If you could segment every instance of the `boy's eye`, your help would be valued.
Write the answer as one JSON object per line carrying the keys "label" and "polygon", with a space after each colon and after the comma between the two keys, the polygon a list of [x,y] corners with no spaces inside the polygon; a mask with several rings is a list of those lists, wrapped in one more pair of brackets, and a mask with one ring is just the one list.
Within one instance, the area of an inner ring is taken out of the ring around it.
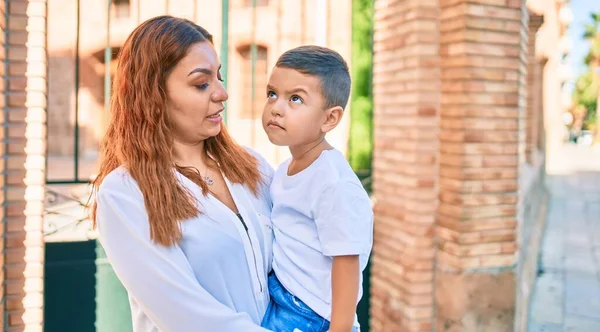
{"label": "boy's eye", "polygon": [[270,91],[267,92],[267,97],[273,99],[277,97],[278,96],[274,93],[276,92]]}
{"label": "boy's eye", "polygon": [[295,103],[303,103],[303,102],[302,98],[296,95],[292,96],[290,100]]}

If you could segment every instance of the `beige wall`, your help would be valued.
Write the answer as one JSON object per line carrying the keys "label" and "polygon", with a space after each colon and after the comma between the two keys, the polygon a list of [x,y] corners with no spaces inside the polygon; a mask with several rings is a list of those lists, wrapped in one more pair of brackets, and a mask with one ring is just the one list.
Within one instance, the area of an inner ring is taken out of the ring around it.
{"label": "beige wall", "polygon": [[[567,110],[562,92],[564,83],[570,76],[569,70],[562,60],[563,53],[569,50],[560,46],[569,44],[565,32],[568,22],[560,14],[560,7],[566,5],[565,1],[528,0],[527,5],[530,11],[544,17],[544,21],[539,30],[536,40],[536,56],[545,63],[543,70],[543,95],[542,105],[544,112],[544,128],[546,133],[545,148],[547,155],[547,166],[555,165],[554,160],[561,157],[557,154],[560,149],[566,129],[562,122],[561,116]],[[547,172],[554,172],[551,168]]]}
{"label": "beige wall", "polygon": [[[520,164],[519,188],[518,243],[520,260],[517,268],[519,280],[516,297],[515,331],[524,330],[529,322],[527,313],[537,273],[540,246],[546,219],[545,201],[547,196],[544,184],[546,168],[554,164],[553,159],[560,157],[555,154],[562,143],[564,127],[561,121],[561,114],[566,110],[561,91],[566,78],[565,73],[566,66],[562,62],[562,55],[569,50],[560,47],[565,41],[566,20],[561,22],[559,13],[566,3],[561,1],[528,0],[527,7],[530,18],[527,91],[528,101],[526,142],[527,162]],[[554,171],[548,168],[549,173]]]}

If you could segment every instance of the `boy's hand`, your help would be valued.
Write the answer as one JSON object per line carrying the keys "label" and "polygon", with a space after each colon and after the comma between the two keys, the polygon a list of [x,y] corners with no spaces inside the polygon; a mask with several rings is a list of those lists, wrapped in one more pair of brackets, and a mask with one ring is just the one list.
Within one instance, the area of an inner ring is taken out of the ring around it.
{"label": "boy's hand", "polygon": [[332,312],[331,317],[330,332],[351,332],[354,322],[356,310],[356,304],[358,296],[360,268],[359,267],[359,255],[353,255],[351,256],[337,256],[333,257],[332,275]]}

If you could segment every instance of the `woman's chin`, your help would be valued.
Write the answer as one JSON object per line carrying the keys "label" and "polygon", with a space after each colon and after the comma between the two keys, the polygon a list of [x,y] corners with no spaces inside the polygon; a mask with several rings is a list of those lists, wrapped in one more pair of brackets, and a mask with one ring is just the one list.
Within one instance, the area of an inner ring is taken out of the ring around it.
{"label": "woman's chin", "polygon": [[208,125],[206,129],[202,134],[202,136],[208,138],[217,136],[221,131],[221,127],[220,124],[216,126],[209,126],[213,128],[208,128]]}

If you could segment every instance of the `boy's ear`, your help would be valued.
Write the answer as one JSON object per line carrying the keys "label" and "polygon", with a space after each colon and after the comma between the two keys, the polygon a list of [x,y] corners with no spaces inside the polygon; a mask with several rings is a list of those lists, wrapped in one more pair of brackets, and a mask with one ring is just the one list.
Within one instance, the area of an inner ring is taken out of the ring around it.
{"label": "boy's ear", "polygon": [[340,106],[336,106],[326,110],[326,117],[321,129],[324,133],[326,133],[332,130],[341,122],[344,112],[343,108]]}

